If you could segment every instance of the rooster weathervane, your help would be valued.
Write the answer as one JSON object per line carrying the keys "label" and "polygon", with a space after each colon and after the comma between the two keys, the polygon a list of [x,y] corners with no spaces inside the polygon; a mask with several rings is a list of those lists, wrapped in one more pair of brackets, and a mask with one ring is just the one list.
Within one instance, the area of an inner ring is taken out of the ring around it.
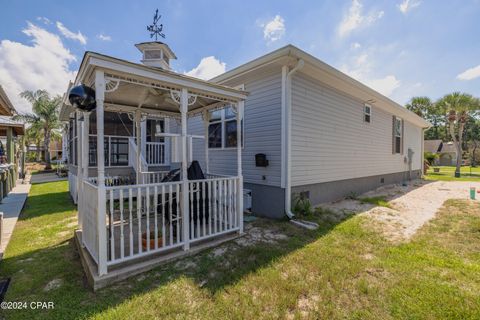
{"label": "rooster weathervane", "polygon": [[150,37],[153,38],[155,35],[155,41],[157,41],[159,36],[163,38],[165,38],[165,34],[163,33],[162,32],[163,28],[163,24],[158,25],[158,21],[160,20],[161,16],[162,15],[158,15],[158,10],[157,8],[153,19],[153,24],[147,26],[147,31],[151,32],[150,33]]}

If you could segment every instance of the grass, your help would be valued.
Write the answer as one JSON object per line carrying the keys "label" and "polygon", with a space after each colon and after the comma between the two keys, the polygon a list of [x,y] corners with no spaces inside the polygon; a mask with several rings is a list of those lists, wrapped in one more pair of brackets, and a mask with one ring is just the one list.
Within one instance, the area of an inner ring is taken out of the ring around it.
{"label": "grass", "polygon": [[359,198],[358,200],[363,204],[369,203],[374,205],[379,206],[390,208],[391,208],[391,206],[388,201],[387,201],[385,196],[377,196],[373,197],[369,197]]}
{"label": "grass", "polygon": [[[0,265],[0,277],[13,277],[5,301],[54,301],[54,310],[7,310],[3,315],[9,319],[142,319],[157,318],[236,319],[313,318],[386,319],[480,319],[480,203],[471,201],[449,200],[431,223],[424,226],[410,242],[399,244],[389,242],[371,228],[367,219],[357,216],[340,222],[324,219],[319,230],[307,231],[287,223],[259,219],[254,223],[257,228],[273,228],[289,238],[273,244],[267,243],[244,247],[231,242],[225,255],[216,256],[209,251],[179,262],[169,264],[94,293],[86,289],[82,269],[71,238],[76,224],[75,209],[68,197],[66,181],[34,185],[4,258]],[[56,288],[45,290],[53,281],[60,285]]]}
{"label": "grass", "polygon": [[[436,167],[431,167],[427,170],[427,174],[423,177],[427,180],[452,181],[469,181],[480,182],[480,167],[475,167],[465,166],[461,167],[461,177],[457,179],[454,175],[456,167],[452,166],[440,166]],[[434,172],[434,168],[439,168],[440,172],[436,173]]]}

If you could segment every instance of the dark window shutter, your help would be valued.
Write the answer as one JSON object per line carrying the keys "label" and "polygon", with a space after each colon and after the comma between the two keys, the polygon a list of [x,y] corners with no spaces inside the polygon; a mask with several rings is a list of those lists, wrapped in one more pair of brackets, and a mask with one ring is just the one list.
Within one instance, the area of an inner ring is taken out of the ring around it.
{"label": "dark window shutter", "polygon": [[392,154],[395,154],[395,122],[396,118],[394,115],[392,118]]}
{"label": "dark window shutter", "polygon": [[401,127],[401,153],[403,156],[404,152],[404,135],[405,137],[404,130],[404,121],[402,118]]}

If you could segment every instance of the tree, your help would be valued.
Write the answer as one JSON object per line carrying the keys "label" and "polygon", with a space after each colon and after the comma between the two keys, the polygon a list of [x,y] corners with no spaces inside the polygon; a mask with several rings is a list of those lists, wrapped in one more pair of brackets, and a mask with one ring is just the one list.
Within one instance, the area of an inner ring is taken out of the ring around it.
{"label": "tree", "polygon": [[467,127],[465,131],[466,149],[468,151],[471,161],[471,166],[476,166],[478,162],[478,156],[477,154],[479,150],[480,146],[480,120],[476,117],[470,117],[467,123]]}
{"label": "tree", "polygon": [[51,162],[49,149],[53,130],[60,128],[59,114],[59,110],[61,102],[61,97],[59,96],[51,97],[46,90],[39,90],[35,91],[24,91],[19,95],[24,98],[32,104],[32,109],[33,113],[29,113],[16,116],[18,118],[23,120],[28,123],[37,130],[41,129],[43,133],[43,139],[46,165],[46,169],[51,169]]}
{"label": "tree", "polygon": [[439,129],[445,125],[445,112],[441,106],[433,103],[430,98],[423,96],[411,98],[410,102],[406,104],[406,108],[411,111],[422,117],[426,120],[432,123],[432,127],[425,131],[425,139],[429,140],[434,139],[438,139],[445,140],[445,133]]}
{"label": "tree", "polygon": [[39,162],[41,161],[41,153],[39,149],[40,146],[44,137],[43,133],[43,129],[40,122],[36,122],[38,123],[31,124],[26,130],[24,138],[25,139],[25,143],[27,146],[33,144],[37,145],[36,157],[36,161]]}
{"label": "tree", "polygon": [[445,110],[447,114],[448,128],[449,135],[450,135],[457,151],[457,160],[455,174],[456,177],[460,177],[460,169],[462,161],[463,149],[462,144],[465,131],[465,125],[470,116],[476,111],[480,109],[480,103],[478,99],[469,94],[457,92],[445,95],[442,99],[438,100],[436,104]]}

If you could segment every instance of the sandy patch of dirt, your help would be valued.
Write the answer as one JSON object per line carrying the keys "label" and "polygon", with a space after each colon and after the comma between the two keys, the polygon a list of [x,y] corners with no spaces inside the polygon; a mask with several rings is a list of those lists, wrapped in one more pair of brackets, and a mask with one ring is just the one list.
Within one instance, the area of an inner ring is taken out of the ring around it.
{"label": "sandy patch of dirt", "polygon": [[235,240],[235,243],[241,246],[248,246],[263,242],[264,243],[274,244],[282,240],[288,239],[287,235],[283,234],[277,230],[264,227],[253,226],[252,224],[246,224],[244,229],[245,235]]}
{"label": "sandy patch of dirt", "polygon": [[415,234],[417,230],[434,217],[445,201],[449,199],[468,199],[470,187],[480,188],[480,183],[474,182],[456,182],[439,181],[431,182],[418,180],[410,182],[406,187],[398,184],[384,186],[360,195],[359,198],[368,197],[384,196],[389,202],[392,208],[379,207],[369,204],[361,204],[360,201],[348,199],[320,205],[322,208],[329,209],[334,212],[336,218],[340,220],[349,214],[354,213],[360,214],[374,219],[374,221],[379,222],[378,227],[388,238],[394,241],[399,241],[408,239]]}
{"label": "sandy patch of dirt", "polygon": [[59,288],[63,283],[63,280],[61,279],[54,279],[48,283],[44,288],[43,290],[47,292],[48,291]]}

